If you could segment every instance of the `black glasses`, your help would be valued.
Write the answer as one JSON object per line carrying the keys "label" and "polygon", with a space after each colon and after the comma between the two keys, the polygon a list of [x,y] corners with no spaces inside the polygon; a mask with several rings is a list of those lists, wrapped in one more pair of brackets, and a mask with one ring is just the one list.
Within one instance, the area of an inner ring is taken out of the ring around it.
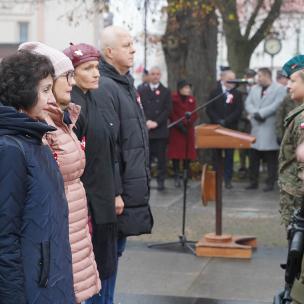
{"label": "black glasses", "polygon": [[72,80],[74,79],[75,75],[74,71],[68,71],[68,72],[61,75],[58,77],[66,77],[66,79],[69,85],[70,83],[71,85]]}

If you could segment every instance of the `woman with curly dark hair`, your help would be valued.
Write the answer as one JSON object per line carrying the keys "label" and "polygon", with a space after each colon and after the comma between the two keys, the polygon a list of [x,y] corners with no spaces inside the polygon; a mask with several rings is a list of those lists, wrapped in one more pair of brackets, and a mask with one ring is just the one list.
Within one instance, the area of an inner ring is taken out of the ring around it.
{"label": "woman with curly dark hair", "polygon": [[57,103],[49,104],[46,109],[47,115],[46,121],[49,125],[54,126],[57,130],[53,132],[48,132],[45,137],[45,141],[50,147],[56,159],[63,177],[66,197],[68,202],[69,212],[69,236],[72,255],[73,275],[74,289],[76,302],[80,303],[98,293],[101,287],[90,234],[88,222],[88,210],[85,190],[80,178],[83,174],[85,166],[85,157],[84,148],[78,140],[73,130],[80,113],[80,106],[71,102],[71,95],[72,87],[75,83],[74,76],[74,68],[70,59],[62,52],[40,42],[33,41],[24,43],[19,46],[19,50],[27,50],[33,53],[47,56],[51,61],[55,71],[55,75],[53,87],[53,93]]}
{"label": "woman with curly dark hair", "polygon": [[75,304],[72,275],[71,254],[68,235],[68,208],[63,185],[63,180],[55,160],[48,146],[42,144],[42,138],[46,132],[56,130],[44,122],[46,115],[44,109],[49,101],[55,100],[52,91],[54,70],[50,61],[44,56],[32,54],[26,51],[22,51],[3,59],[0,65],[0,140],[0,290],[0,299],[5,303],[29,304],[34,303],[45,304],[49,303],[64,304]]}

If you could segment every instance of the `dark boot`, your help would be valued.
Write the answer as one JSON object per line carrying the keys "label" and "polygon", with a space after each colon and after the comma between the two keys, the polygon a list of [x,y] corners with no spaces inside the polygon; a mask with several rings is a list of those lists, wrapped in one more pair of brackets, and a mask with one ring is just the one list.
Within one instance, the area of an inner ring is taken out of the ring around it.
{"label": "dark boot", "polygon": [[232,183],[230,182],[232,181],[228,181],[226,182],[225,183],[225,188],[228,189],[232,189],[233,187]]}
{"label": "dark boot", "polygon": [[157,190],[159,191],[163,191],[165,189],[164,182],[165,181],[157,181]]}
{"label": "dark boot", "polygon": [[272,185],[266,185],[266,187],[262,190],[265,192],[269,192],[274,190],[274,186]]}
{"label": "dark boot", "polygon": [[176,188],[180,188],[181,186],[180,176],[179,175],[175,175],[174,180],[174,184]]}
{"label": "dark boot", "polygon": [[176,159],[173,159],[172,162],[173,166],[174,178],[174,184],[176,188],[180,188],[181,187],[181,183],[180,178],[179,169],[180,161]]}
{"label": "dark boot", "polygon": [[258,184],[252,183],[250,184],[246,187],[244,188],[247,190],[253,190],[258,189]]}

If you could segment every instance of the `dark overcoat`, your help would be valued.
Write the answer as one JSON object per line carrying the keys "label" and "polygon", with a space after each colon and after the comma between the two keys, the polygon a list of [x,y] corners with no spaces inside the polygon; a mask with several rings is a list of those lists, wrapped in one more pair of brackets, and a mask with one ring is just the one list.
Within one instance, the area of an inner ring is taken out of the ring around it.
{"label": "dark overcoat", "polygon": [[160,84],[156,90],[151,90],[150,85],[139,87],[138,92],[140,96],[146,118],[146,120],[151,120],[157,122],[158,126],[154,129],[149,130],[149,139],[163,139],[168,137],[169,133],[167,126],[169,116],[172,108],[171,95],[170,90],[164,86],[160,82]]}
{"label": "dark overcoat", "polygon": [[81,112],[78,120],[76,124],[75,132],[80,140],[85,142],[86,165],[84,173],[81,179],[84,185],[93,225],[92,239],[95,257],[100,276],[102,280],[108,278],[115,271],[117,262],[116,256],[117,248],[117,219],[115,209],[115,196],[120,194],[121,190],[120,185],[115,185],[115,140],[118,130],[118,123],[108,116],[103,103],[100,99],[93,99],[90,91],[83,93],[81,89],[74,85],[72,92],[72,101],[81,106]]}
{"label": "dark overcoat", "polygon": [[[216,124],[220,123],[221,120],[224,120],[224,127],[233,129],[237,129],[240,118],[243,110],[242,95],[237,89],[232,89],[231,93],[233,97],[228,104],[227,100],[227,94],[220,97],[215,100],[207,106],[206,112],[210,118],[210,122]],[[223,93],[221,82],[217,82],[217,87],[210,93],[209,100]]]}
{"label": "dark overcoat", "polygon": [[119,131],[116,140],[116,158],[118,162],[119,172],[115,171],[116,173],[115,178],[120,180],[115,183],[120,184],[122,190],[121,195],[125,204],[123,213],[118,218],[118,230],[120,236],[125,236],[138,235],[146,233],[150,233],[153,225],[153,219],[149,204],[149,181],[150,177],[149,164],[149,149],[148,134],[144,115],[140,99],[134,86],[134,80],[130,74],[120,75],[113,66],[101,60],[100,65],[100,81],[98,90],[92,91],[93,98],[102,102],[105,106],[108,115],[113,117],[113,123],[118,123],[118,127]]}

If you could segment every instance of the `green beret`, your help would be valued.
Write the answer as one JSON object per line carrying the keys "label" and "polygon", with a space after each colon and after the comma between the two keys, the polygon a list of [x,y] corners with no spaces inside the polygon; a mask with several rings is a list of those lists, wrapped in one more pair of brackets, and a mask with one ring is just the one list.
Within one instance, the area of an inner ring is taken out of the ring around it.
{"label": "green beret", "polygon": [[286,77],[288,78],[295,72],[304,69],[304,55],[297,55],[285,63],[282,69],[281,75]]}

